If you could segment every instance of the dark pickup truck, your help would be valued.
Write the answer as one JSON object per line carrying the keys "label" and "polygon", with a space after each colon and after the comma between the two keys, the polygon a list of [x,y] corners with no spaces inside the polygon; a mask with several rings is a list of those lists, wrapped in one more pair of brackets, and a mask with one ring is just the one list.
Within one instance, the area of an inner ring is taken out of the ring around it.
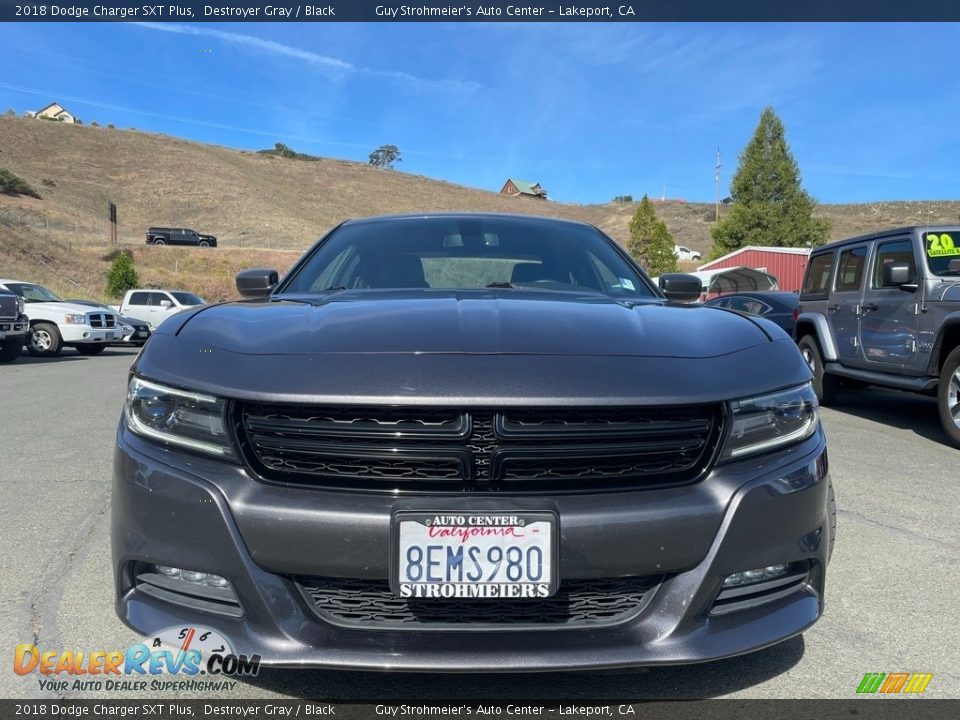
{"label": "dark pickup truck", "polygon": [[29,322],[27,317],[24,313],[24,304],[22,299],[15,294],[0,290],[0,363],[13,362],[21,353],[29,328]]}
{"label": "dark pickup truck", "polygon": [[150,227],[146,232],[146,244],[151,245],[188,245],[202,247],[217,247],[217,239],[214,235],[203,234],[188,228]]}

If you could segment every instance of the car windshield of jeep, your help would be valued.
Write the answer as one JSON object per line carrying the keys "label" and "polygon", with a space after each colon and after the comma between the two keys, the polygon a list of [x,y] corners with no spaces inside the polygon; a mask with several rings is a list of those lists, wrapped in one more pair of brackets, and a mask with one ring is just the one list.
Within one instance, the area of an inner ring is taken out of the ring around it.
{"label": "car windshield of jeep", "polygon": [[523,288],[565,292],[591,292],[616,297],[656,297],[650,282],[635,270],[607,238],[591,226],[526,218],[443,217],[391,218],[345,224],[331,234],[279,288],[279,293],[309,293],[335,289],[349,290]]}

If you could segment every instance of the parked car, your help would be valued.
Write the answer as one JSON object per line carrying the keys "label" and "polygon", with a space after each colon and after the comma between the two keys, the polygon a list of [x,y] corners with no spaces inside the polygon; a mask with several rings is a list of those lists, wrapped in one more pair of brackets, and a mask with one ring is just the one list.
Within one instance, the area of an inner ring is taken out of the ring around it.
{"label": "parked car", "polygon": [[181,290],[145,289],[128,290],[118,308],[119,315],[146,322],[153,331],[169,317],[185,309],[205,304],[204,300],[195,294]]}
{"label": "parked car", "polygon": [[[138,347],[142,346],[151,335],[149,324],[144,321],[117,315],[118,325],[121,329],[123,334],[120,340],[112,344],[123,345],[132,345]],[[82,299],[73,299],[66,301],[73,303],[96,308],[111,312],[117,312],[113,307],[95,301]]]}
{"label": "parked car", "polygon": [[94,355],[103,351],[107,344],[120,339],[121,335],[114,312],[93,311],[88,307],[63,301],[47,289],[37,284],[15,280],[0,279],[0,291],[7,291],[20,297],[25,304],[26,313],[29,319],[29,333],[27,339],[27,348],[31,355],[49,357],[59,355],[63,347],[72,347],[82,354]]}
{"label": "parked car", "polygon": [[28,318],[24,313],[24,303],[22,298],[15,294],[8,291],[0,291],[0,363],[12,362],[20,356],[28,334],[29,328]]}
{"label": "parked car", "polygon": [[674,252],[678,259],[689,261],[701,259],[701,254],[699,251],[691,250],[684,246],[675,245]]}
{"label": "parked car", "polygon": [[217,238],[212,235],[199,233],[194,230],[186,228],[150,227],[146,233],[146,245],[189,245],[201,247],[217,247]]}
{"label": "parked car", "polygon": [[833,404],[841,388],[868,384],[927,394],[936,394],[941,424],[950,441],[960,448],[960,225],[898,228],[847,239],[815,249],[811,254],[800,296],[800,312],[794,334],[814,376],[814,386],[822,404]]}
{"label": "parked car", "polygon": [[147,636],[181,621],[244,640],[244,648],[273,665],[472,672],[558,670],[704,661],[760,649],[803,632],[821,616],[826,568],[835,534],[833,497],[811,374],[791,337],[766,319],[680,303],[700,296],[700,280],[677,273],[660,276],[660,290],[615,242],[591,225],[530,216],[442,214],[345,221],[312,247],[281,282],[275,270],[246,270],[236,277],[244,301],[189,309],[163,323],[131,367],[126,406],[119,423],[111,504],[116,610],[126,624]]}
{"label": "parked car", "polygon": [[797,292],[777,291],[746,291],[717,297],[705,303],[709,306],[720,307],[750,314],[759,315],[775,323],[785,330],[788,334],[792,334],[795,322],[799,314],[799,296]]}

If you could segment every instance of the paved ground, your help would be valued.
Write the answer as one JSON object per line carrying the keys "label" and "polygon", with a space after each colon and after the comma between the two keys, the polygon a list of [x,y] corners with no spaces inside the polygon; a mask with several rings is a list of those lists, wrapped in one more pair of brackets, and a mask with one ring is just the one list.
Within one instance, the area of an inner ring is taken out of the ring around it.
{"label": "paved ground", "polygon": [[[802,637],[750,656],[698,666],[657,669],[637,673],[534,676],[414,676],[318,672],[271,672],[223,697],[446,698],[630,698],[735,696],[773,698],[850,697],[864,672],[921,671],[935,673],[926,695],[960,698],[960,535],[956,526],[960,486],[960,452],[945,445],[932,400],[891,392],[871,390],[845,394],[839,407],[824,411],[839,509],[839,538],[829,576],[825,618]],[[111,349],[91,359],[68,351],[58,360],[23,359],[0,368],[0,541],[3,549],[0,621],[0,697],[56,697],[39,689],[36,675],[19,678],[10,665],[15,644],[34,641],[43,649],[111,649],[138,641],[113,615],[108,522],[111,447],[133,351]]]}

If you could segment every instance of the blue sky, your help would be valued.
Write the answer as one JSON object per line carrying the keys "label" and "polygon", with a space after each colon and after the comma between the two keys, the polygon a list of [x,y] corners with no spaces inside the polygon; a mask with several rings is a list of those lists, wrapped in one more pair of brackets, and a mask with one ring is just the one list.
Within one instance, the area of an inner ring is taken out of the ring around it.
{"label": "blue sky", "polygon": [[299,151],[362,161],[380,144],[396,144],[403,154],[400,170],[496,191],[508,175],[542,183],[553,199],[581,203],[604,202],[619,194],[677,197],[712,201],[714,156],[721,151],[723,191],[764,106],[773,105],[784,121],[806,188],[821,202],[960,198],[960,29],[957,25],[881,24],[704,25],[612,24],[209,23],[152,25],[83,23],[79,24],[8,24],[0,28],[0,112],[11,106],[20,113],[58,99],[86,122],[97,121],[246,149],[262,149],[280,141]]}

